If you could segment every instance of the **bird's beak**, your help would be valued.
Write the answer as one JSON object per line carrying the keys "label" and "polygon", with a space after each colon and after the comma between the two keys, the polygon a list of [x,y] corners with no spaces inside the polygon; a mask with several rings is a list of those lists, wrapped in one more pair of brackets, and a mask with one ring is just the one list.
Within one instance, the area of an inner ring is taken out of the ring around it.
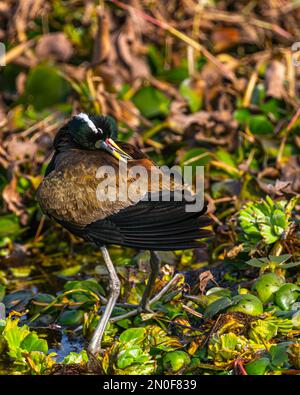
{"label": "bird's beak", "polygon": [[125,163],[128,159],[132,159],[133,158],[124,151],[110,138],[109,138],[105,140],[107,141],[101,141],[99,148],[103,148],[104,149],[111,154],[116,158],[121,161],[125,161]]}

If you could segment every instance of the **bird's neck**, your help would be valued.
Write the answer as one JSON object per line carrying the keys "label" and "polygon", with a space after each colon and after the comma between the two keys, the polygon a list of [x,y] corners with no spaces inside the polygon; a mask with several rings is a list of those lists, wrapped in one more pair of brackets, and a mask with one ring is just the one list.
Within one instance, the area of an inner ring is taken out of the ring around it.
{"label": "bird's neck", "polygon": [[78,145],[74,142],[69,133],[61,129],[57,134],[54,140],[54,141],[53,145],[56,153],[59,153],[64,152],[69,150],[78,148]]}

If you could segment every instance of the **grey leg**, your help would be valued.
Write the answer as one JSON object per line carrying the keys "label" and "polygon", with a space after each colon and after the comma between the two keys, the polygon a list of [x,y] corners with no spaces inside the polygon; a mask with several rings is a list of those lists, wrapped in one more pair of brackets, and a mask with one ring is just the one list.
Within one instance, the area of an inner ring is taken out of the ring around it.
{"label": "grey leg", "polygon": [[89,345],[88,350],[91,353],[95,355],[101,350],[101,341],[106,328],[108,322],[113,310],[120,293],[120,282],[106,247],[101,247],[102,254],[109,274],[109,281],[110,293],[108,301],[104,312],[97,326]]}
{"label": "grey leg", "polygon": [[155,281],[159,273],[160,268],[160,264],[159,259],[157,255],[154,251],[150,251],[150,263],[151,269],[150,276],[148,281],[139,307],[142,311],[146,311],[149,310],[149,298],[151,297],[152,293],[155,283]]}
{"label": "grey leg", "polygon": [[[150,306],[159,300],[172,288],[174,284],[176,284],[179,279],[182,278],[182,274],[177,273],[170,281],[171,282],[167,283],[165,287],[161,289],[161,291],[150,300],[148,304]],[[137,308],[127,313],[114,317],[112,317],[109,321],[113,323],[123,319],[128,318],[135,316],[140,313],[140,307]]]}

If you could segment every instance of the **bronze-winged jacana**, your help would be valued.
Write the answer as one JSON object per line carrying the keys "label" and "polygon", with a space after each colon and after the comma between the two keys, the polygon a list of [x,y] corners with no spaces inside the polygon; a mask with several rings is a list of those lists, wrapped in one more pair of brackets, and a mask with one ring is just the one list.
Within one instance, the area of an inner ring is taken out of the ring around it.
{"label": "bronze-winged jacana", "polygon": [[[81,113],[74,117],[59,130],[54,140],[54,155],[46,170],[45,176],[37,192],[37,199],[44,213],[55,220],[72,233],[100,247],[109,275],[110,295],[104,312],[98,324],[89,346],[89,351],[95,354],[101,349],[101,340],[120,292],[120,283],[106,247],[108,245],[118,245],[151,251],[151,272],[140,307],[145,308],[159,270],[158,260],[154,251],[171,250],[179,250],[204,246],[199,239],[209,236],[210,232],[204,228],[211,223],[210,218],[205,214],[206,206],[196,212],[187,212],[185,206],[193,203],[184,199],[177,201],[174,196],[181,188],[175,181],[169,186],[160,181],[156,191],[149,190],[153,187],[150,183],[141,184],[142,196],[146,197],[155,191],[159,195],[159,199],[144,199],[134,200],[117,195],[116,199],[104,201],[98,198],[97,191],[100,180],[97,171],[104,166],[111,166],[116,172],[118,185],[121,181],[118,172],[121,164],[126,160],[127,171],[125,175],[125,182],[128,187],[140,177],[127,176],[134,166],[143,166],[150,180],[150,172],[162,172],[151,160],[136,147],[128,143],[113,140],[117,138],[117,127],[113,117],[91,116]],[[166,191],[170,193],[170,201],[164,201],[160,198]]]}

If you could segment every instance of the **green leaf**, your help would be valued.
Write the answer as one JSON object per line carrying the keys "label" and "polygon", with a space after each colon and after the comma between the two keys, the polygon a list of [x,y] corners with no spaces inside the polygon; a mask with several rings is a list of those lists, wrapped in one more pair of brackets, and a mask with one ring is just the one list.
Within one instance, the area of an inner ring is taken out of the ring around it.
{"label": "green leaf", "polygon": [[136,345],[137,346],[132,346],[123,350],[119,352],[117,359],[117,364],[118,368],[123,369],[124,369],[133,364],[142,364],[146,362],[151,359],[150,355],[146,352],[142,350],[142,348]]}
{"label": "green leaf", "polygon": [[266,303],[272,301],[274,297],[275,292],[279,289],[284,282],[284,279],[280,276],[274,273],[267,273],[262,275],[255,281],[255,282],[252,288],[254,290],[257,292],[258,296],[263,303]]}
{"label": "green leaf", "polygon": [[180,162],[181,165],[185,165],[188,164],[194,166],[203,166],[207,164],[211,159],[212,161],[212,154],[208,151],[202,148],[192,148],[186,152],[182,158]]}
{"label": "green leaf", "polygon": [[148,117],[146,118],[151,118],[163,115],[164,116],[169,113],[169,109],[170,99],[164,94],[151,86],[141,88],[133,97],[132,100],[143,116]]}
{"label": "green leaf", "polygon": [[8,354],[11,358],[18,359],[22,359],[22,351],[20,346],[22,342],[30,332],[28,326],[24,325],[20,327],[18,325],[20,319],[7,319],[5,327],[3,331],[3,336],[7,342],[8,348]]}
{"label": "green leaf", "polygon": [[38,335],[36,333],[32,332],[27,335],[22,342],[20,347],[26,351],[29,352],[34,351],[38,351],[47,354],[48,350],[48,346],[47,341],[43,339],[39,339]]}
{"label": "green leaf", "polygon": [[201,92],[198,88],[198,92],[195,88],[193,88],[191,79],[185,79],[181,84],[179,88],[179,91],[182,96],[187,100],[191,112],[195,112],[199,110],[201,108],[202,104],[202,97]]}
{"label": "green leaf", "polygon": [[233,116],[235,120],[236,120],[241,124],[248,123],[249,120],[251,116],[251,114],[249,110],[244,108],[242,108],[235,111]]}
{"label": "green leaf", "polygon": [[263,339],[263,341],[268,341],[270,340],[277,335],[278,328],[277,325],[272,322],[268,322],[267,320],[259,320],[255,321],[250,324],[250,329],[248,334],[250,339],[259,344],[261,344]]}
{"label": "green leaf", "polygon": [[286,269],[292,268],[300,265],[300,261],[296,262],[293,262],[285,264],[280,265],[281,268]]}
{"label": "green leaf", "polygon": [[216,157],[222,162],[234,168],[236,168],[236,162],[232,154],[222,149],[220,149],[215,152]]}
{"label": "green leaf", "polygon": [[165,370],[168,371],[172,371],[170,372],[175,373],[177,372],[183,368],[189,365],[191,360],[189,356],[186,352],[179,350],[180,351],[175,351],[167,353],[164,357],[163,360],[163,365]]}
{"label": "green leaf", "polygon": [[20,228],[18,217],[14,214],[8,214],[0,217],[0,238],[7,237],[14,238],[23,232],[25,230]]}
{"label": "green leaf", "polygon": [[218,313],[223,310],[232,305],[232,300],[227,297],[223,297],[211,303],[206,309],[204,313],[204,318],[209,319],[210,319]]}
{"label": "green leaf", "polygon": [[282,367],[286,362],[287,364],[289,357],[288,359],[287,347],[289,343],[285,342],[286,343],[279,343],[281,344],[271,346],[269,352],[271,356],[271,361],[273,365],[277,367]]}
{"label": "green leaf", "polygon": [[283,254],[285,255],[275,256],[270,255],[269,257],[269,261],[276,262],[274,263],[281,264],[285,262],[293,256],[290,254]]}
{"label": "green leaf", "polygon": [[260,358],[256,360],[250,362],[245,365],[245,369],[249,376],[250,375],[264,375],[268,369],[269,368],[271,367],[271,364],[269,359],[264,357],[265,358]]}
{"label": "green leaf", "polygon": [[65,364],[81,364],[88,363],[89,360],[88,357],[86,350],[83,350],[79,353],[71,352],[63,359],[62,363]]}
{"label": "green leaf", "polygon": [[[97,280],[93,279],[88,279],[90,280],[74,281],[68,281],[64,286],[65,291],[77,290],[78,288],[78,293],[83,293],[79,291],[82,289],[87,290],[95,293],[99,295],[104,294],[104,292],[103,287],[99,284]],[[73,298],[74,296],[78,294],[74,294],[73,293]]]}
{"label": "green leaf", "polygon": [[84,315],[84,311],[80,310],[67,310],[62,313],[59,319],[60,324],[64,325],[65,326],[75,326],[80,325],[83,321]]}
{"label": "green leaf", "polygon": [[233,305],[227,309],[227,311],[231,311],[242,312],[246,314],[253,315],[259,315],[263,313],[263,306],[261,302],[256,296],[249,294],[246,294],[242,295],[236,295],[232,300]]}
{"label": "green leaf", "polygon": [[124,331],[120,336],[119,340],[123,343],[139,343],[143,341],[146,335],[146,329],[142,327],[138,328],[131,328]]}
{"label": "green leaf", "polygon": [[279,120],[281,116],[281,109],[279,101],[273,98],[269,100],[268,101],[261,104],[260,105],[260,109],[265,112],[266,115],[272,114],[275,118],[277,120]]}
{"label": "green leaf", "polygon": [[296,302],[298,298],[300,293],[300,289],[297,285],[289,283],[282,285],[276,293],[275,298],[275,303],[283,310],[288,310],[291,308],[292,304]]}
{"label": "green leaf", "polygon": [[78,265],[71,266],[67,268],[65,268],[59,271],[55,272],[55,274],[59,277],[63,278],[75,276],[80,270],[81,269],[81,265],[78,264]]}
{"label": "green leaf", "polygon": [[279,235],[281,235],[286,227],[287,225],[286,217],[284,212],[277,209],[273,211],[272,220],[273,225],[278,227],[279,229]]}
{"label": "green leaf", "polygon": [[63,78],[58,69],[53,66],[45,64],[40,64],[30,70],[26,82],[25,97],[28,103],[32,104],[36,110],[41,110],[47,107],[53,106],[53,105],[64,102],[70,90],[69,83]]}
{"label": "green leaf", "polygon": [[0,284],[0,302],[2,302],[4,298],[6,290],[6,287],[2,284]]}
{"label": "green leaf", "polygon": [[261,268],[267,266],[267,263],[262,259],[253,258],[249,260],[246,263],[251,266]]}
{"label": "green leaf", "polygon": [[252,115],[250,119],[249,125],[250,129],[251,132],[256,135],[263,135],[272,134],[274,130],[274,128],[272,124],[265,115]]}
{"label": "green leaf", "polygon": [[292,323],[294,328],[299,329],[300,329],[300,310],[298,310],[294,315],[293,313],[292,319]]}

